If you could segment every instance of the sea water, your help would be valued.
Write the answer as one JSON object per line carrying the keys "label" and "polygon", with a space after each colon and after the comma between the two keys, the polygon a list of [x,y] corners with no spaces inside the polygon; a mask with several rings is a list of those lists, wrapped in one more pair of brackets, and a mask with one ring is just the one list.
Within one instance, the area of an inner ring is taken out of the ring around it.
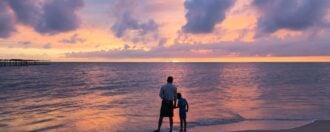
{"label": "sea water", "polygon": [[[173,76],[178,90],[188,102],[190,108],[187,116],[188,128],[210,125],[227,124],[250,120],[277,120],[277,121],[330,119],[330,63],[54,63],[50,65],[13,67],[0,67],[0,131],[73,131],[151,131],[157,128],[161,101],[159,94],[160,87],[166,83],[167,76]],[[175,110],[174,120],[176,129],[179,125],[178,110]],[[164,118],[163,128],[169,128],[168,119]]]}

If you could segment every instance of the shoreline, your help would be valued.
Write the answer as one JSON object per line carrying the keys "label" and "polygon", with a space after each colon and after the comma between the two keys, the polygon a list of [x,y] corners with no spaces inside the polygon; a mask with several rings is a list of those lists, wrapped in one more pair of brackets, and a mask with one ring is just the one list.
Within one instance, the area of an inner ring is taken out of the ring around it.
{"label": "shoreline", "polygon": [[330,120],[315,120],[317,121],[311,120],[248,120],[239,122],[236,123],[224,124],[205,126],[199,126],[197,127],[189,128],[189,131],[194,132],[204,131],[213,132],[328,132],[330,129]]}
{"label": "shoreline", "polygon": [[317,120],[313,122],[302,126],[290,129],[271,130],[254,130],[238,131],[241,132],[329,132],[330,128],[330,120]]}

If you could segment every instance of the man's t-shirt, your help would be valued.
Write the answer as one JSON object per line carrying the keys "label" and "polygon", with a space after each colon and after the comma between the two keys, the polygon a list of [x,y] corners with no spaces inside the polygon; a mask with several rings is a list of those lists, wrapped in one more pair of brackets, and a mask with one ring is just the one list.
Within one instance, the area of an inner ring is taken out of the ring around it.
{"label": "man's t-shirt", "polygon": [[177,90],[176,86],[170,83],[166,83],[168,84],[163,85],[160,90],[159,96],[164,100],[173,100],[177,99],[176,94],[177,94]]}

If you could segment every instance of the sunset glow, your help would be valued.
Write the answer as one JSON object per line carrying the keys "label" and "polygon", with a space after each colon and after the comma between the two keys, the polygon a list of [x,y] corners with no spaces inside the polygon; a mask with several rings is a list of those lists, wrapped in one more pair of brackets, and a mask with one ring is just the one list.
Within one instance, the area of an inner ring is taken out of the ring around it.
{"label": "sunset glow", "polygon": [[293,0],[285,6],[281,6],[285,0],[268,1],[254,0],[150,0],[29,0],[22,1],[15,0],[2,0],[0,4],[0,59],[20,58],[25,59],[39,59],[64,62],[72,61],[77,62],[194,62],[329,62],[330,58],[329,31],[329,12],[330,6],[328,1],[306,1]]}

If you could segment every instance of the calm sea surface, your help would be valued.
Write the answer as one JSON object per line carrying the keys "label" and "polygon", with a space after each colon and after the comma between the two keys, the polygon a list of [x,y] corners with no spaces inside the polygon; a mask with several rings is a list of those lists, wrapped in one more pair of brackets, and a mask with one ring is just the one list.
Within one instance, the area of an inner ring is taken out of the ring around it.
{"label": "calm sea surface", "polygon": [[[188,100],[190,107],[187,119],[189,127],[193,127],[217,124],[224,124],[249,120],[303,120],[330,119],[330,63],[55,63],[44,66],[8,67],[0,67],[0,131],[40,130],[45,131],[53,130],[64,131],[72,130],[79,131],[150,131],[156,129],[161,101],[158,95],[161,85],[165,84],[167,76],[172,75],[180,93]],[[175,110],[175,126],[178,126],[178,111]],[[164,118],[163,127],[168,127],[168,119]]]}

